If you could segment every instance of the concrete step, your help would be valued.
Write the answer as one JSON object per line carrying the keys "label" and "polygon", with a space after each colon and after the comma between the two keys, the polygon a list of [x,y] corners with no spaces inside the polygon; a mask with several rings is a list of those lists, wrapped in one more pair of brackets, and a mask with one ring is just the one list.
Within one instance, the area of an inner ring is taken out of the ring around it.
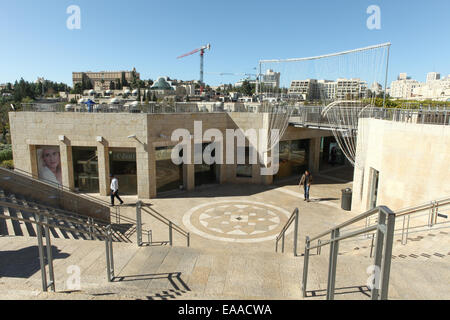
{"label": "concrete step", "polygon": [[[71,231],[56,227],[49,228],[52,237],[59,238],[82,240],[90,240],[89,231],[87,227],[58,217],[56,209],[52,209],[35,203],[32,203],[25,199],[16,197],[14,194],[5,195],[4,191],[0,189],[0,197],[3,201],[10,202],[21,207],[21,210],[8,207],[0,207],[0,211],[7,216],[35,221],[35,214],[26,209],[38,209],[53,216],[49,218],[49,223],[54,225],[72,229]],[[0,236],[7,236],[36,237],[37,233],[36,225],[32,223],[9,219],[0,218]],[[132,241],[123,235],[118,228],[114,228],[112,236],[114,242],[130,242]],[[74,219],[86,222],[77,216],[73,216]],[[95,236],[93,240],[102,240]],[[94,226],[97,231],[99,231],[98,226]]]}
{"label": "concrete step", "polygon": [[[108,283],[106,278],[105,249],[104,243],[96,241],[78,241],[62,239],[52,239],[54,254],[54,263],[57,291],[64,294],[46,295],[46,299],[58,299],[84,297],[91,299],[281,299],[302,299],[301,284],[304,258],[266,252],[258,252],[257,248],[252,252],[233,249],[225,250],[210,248],[162,247],[163,246],[137,248],[136,244],[114,243],[115,282]],[[391,270],[391,283],[389,297],[393,299],[450,299],[448,289],[450,263],[448,259],[426,261],[393,259]],[[0,238],[0,292],[7,290],[30,291],[30,296],[39,299],[45,296],[34,294],[41,289],[41,280],[36,242],[23,238]],[[367,287],[368,277],[367,268],[373,264],[373,259],[362,256],[342,254],[338,258],[335,299],[369,299],[370,291]],[[321,256],[311,255],[307,291],[307,299],[325,299],[328,269],[328,250],[324,250]],[[80,270],[81,291],[71,296],[73,289],[69,285],[73,265]]]}

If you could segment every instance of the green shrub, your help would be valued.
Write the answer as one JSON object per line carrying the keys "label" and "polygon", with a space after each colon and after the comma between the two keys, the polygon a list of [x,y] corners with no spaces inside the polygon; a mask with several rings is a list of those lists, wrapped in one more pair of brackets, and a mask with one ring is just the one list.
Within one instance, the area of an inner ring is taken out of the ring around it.
{"label": "green shrub", "polygon": [[14,169],[14,165],[13,160],[5,160],[1,162],[0,167],[6,168],[8,169],[12,169],[10,170]]}
{"label": "green shrub", "polygon": [[6,160],[12,160],[13,158],[12,150],[10,149],[5,149],[0,151],[0,163]]}

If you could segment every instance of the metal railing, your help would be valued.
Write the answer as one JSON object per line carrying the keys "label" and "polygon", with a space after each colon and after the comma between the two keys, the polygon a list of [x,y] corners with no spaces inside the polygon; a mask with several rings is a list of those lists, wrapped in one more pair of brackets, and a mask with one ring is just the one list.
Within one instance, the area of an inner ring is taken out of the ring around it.
{"label": "metal railing", "polygon": [[[162,223],[169,227],[169,239],[168,243],[173,247],[173,231],[177,232],[186,238],[187,243],[187,247],[190,247],[190,233],[186,231],[182,228],[173,222],[162,215],[154,209],[144,204],[140,201],[136,202],[136,212],[137,230],[138,246],[141,246],[145,244],[142,239],[142,235],[144,231],[142,228],[142,211],[150,215]],[[148,245],[159,244],[163,244],[168,242],[166,241],[158,242],[154,242],[152,238],[152,231],[146,231],[148,238]]]}
{"label": "metal railing", "polygon": [[[110,204],[106,201],[92,196],[88,194],[78,192],[68,187],[58,183],[42,178],[35,174],[26,171],[21,169],[15,168],[14,170],[10,170],[5,168],[0,168],[0,170],[3,170],[13,174],[17,174],[28,178],[40,183],[43,183],[52,187],[59,191],[59,193],[66,192],[81,198],[85,200],[93,202],[106,208],[110,211],[110,215],[114,218],[117,224],[121,224],[122,222],[134,224],[137,223],[132,219],[121,215],[120,206],[110,207]],[[77,203],[74,199],[74,206],[77,207]]]}
{"label": "metal railing", "polygon": [[[395,213],[385,206],[380,206],[357,216],[315,237],[306,237],[305,245],[304,262],[302,281],[302,293],[305,298],[307,294],[307,285],[310,250],[315,249],[319,249],[324,246],[330,245],[327,291],[326,296],[328,300],[334,299],[337,262],[340,241],[376,231],[375,244],[375,253],[374,262],[375,270],[381,270],[380,274],[374,277],[375,282],[373,287],[371,296],[372,300],[387,299],[388,295],[390,268],[392,256],[392,250],[395,225]],[[378,217],[376,224],[350,231],[344,231],[344,229],[349,226],[364,220],[375,215]],[[325,236],[330,236],[330,239],[324,240]],[[318,243],[313,245],[314,240]]]}
{"label": "metal railing", "polygon": [[[284,102],[273,105],[266,105],[263,103],[252,104],[240,103],[236,110],[232,110],[223,103],[219,102],[208,102],[208,107],[202,106],[202,102],[193,102],[186,105],[182,104],[169,105],[159,104],[140,104],[136,105],[118,104],[102,104],[94,105],[92,112],[97,113],[143,113],[150,114],[183,113],[213,113],[244,112],[251,113],[280,112],[287,110],[292,113],[291,122],[295,123],[315,125],[321,127],[330,127],[329,123],[325,115],[322,112],[328,107],[325,105],[295,105],[289,102]],[[341,106],[345,105],[350,108],[359,108],[364,110],[360,116],[364,118],[372,118],[403,122],[430,124],[450,125],[450,108],[444,105],[439,107],[422,106],[415,109],[401,108],[363,107],[371,102],[363,100],[345,101],[337,100],[333,102]],[[73,105],[68,110],[61,104],[52,104],[32,103],[30,104],[22,104],[22,111],[41,112],[75,112],[88,113],[88,108],[84,104]]]}
{"label": "metal railing", "polygon": [[297,256],[298,236],[299,215],[299,211],[297,207],[288,220],[278,236],[276,238],[276,245],[275,252],[278,252],[278,245],[281,238],[281,252],[284,253],[285,245],[285,241],[286,233],[289,228],[295,220],[294,229],[293,248],[294,256]]}
{"label": "metal railing", "polygon": [[[441,229],[450,228],[450,221],[449,217],[450,209],[450,198],[444,198],[439,200],[434,200],[430,202],[416,206],[406,208],[396,211],[396,218],[397,222],[394,237],[401,237],[401,245],[406,245],[408,241],[408,236],[413,233],[418,233],[428,231],[432,228],[437,228]],[[373,222],[369,217],[365,223],[366,227],[378,222],[375,218]],[[372,236],[371,253],[373,249],[373,234]]]}
{"label": "metal railing", "polygon": [[[106,256],[107,278],[109,282],[114,280],[113,242],[111,225],[93,227],[92,223],[87,223],[80,220],[53,214],[38,208],[32,208],[28,206],[23,206],[0,199],[0,206],[8,208],[23,210],[34,214],[34,221],[30,218],[22,218],[5,215],[0,212],[0,218],[4,219],[8,219],[36,225],[37,235],[42,285],[42,289],[45,293],[49,288],[53,291],[56,291],[51,240],[50,228],[58,228],[73,233],[83,233],[87,234],[91,237],[95,236],[99,239],[105,241],[106,251]],[[50,222],[54,219],[65,222],[65,226],[58,223]],[[48,265],[48,273],[47,275],[46,264]],[[45,237],[45,246],[44,240]]]}

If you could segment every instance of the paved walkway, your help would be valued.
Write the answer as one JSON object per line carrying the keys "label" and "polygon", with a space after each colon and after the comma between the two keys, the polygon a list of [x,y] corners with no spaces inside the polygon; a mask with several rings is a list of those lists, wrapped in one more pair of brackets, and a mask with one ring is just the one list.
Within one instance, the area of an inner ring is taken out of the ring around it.
{"label": "paved walkway", "polygon": [[[351,186],[348,175],[338,170],[340,176],[326,176],[332,172],[316,176],[311,192],[312,203],[303,201],[302,191],[297,185],[297,179],[272,186],[240,185],[217,185],[202,187],[194,191],[179,193],[163,198],[144,201],[148,206],[191,233],[191,247],[186,249],[186,238],[174,232],[174,247],[159,245],[138,248],[136,243],[114,243],[115,281],[111,283],[106,282],[105,257],[105,245],[100,241],[53,239],[55,266],[58,293],[42,293],[36,243],[36,238],[14,237],[0,237],[0,299],[244,299],[302,299],[300,282],[303,266],[303,256],[294,256],[292,227],[286,239],[286,254],[275,253],[275,238],[295,208],[299,208],[300,216],[298,253],[302,254],[305,236],[312,236],[347,220],[358,213],[343,211],[340,207],[340,190]],[[405,247],[396,243],[392,265],[390,299],[450,299],[448,290],[450,257],[447,252],[448,236],[446,232],[436,231],[431,235],[412,238]],[[368,277],[367,268],[373,263],[370,257],[370,239],[365,241],[341,243],[338,264],[338,276],[336,282],[336,299],[367,299],[370,293],[366,285]],[[310,275],[308,281],[308,299],[324,299],[328,264],[328,248],[324,248],[321,255],[313,254],[310,259]],[[144,228],[153,230],[153,241],[168,241],[169,228],[143,211]],[[136,197],[123,197],[126,203],[121,209],[121,214],[135,219]],[[79,268],[81,277],[81,290],[72,290],[69,284],[74,267]]]}

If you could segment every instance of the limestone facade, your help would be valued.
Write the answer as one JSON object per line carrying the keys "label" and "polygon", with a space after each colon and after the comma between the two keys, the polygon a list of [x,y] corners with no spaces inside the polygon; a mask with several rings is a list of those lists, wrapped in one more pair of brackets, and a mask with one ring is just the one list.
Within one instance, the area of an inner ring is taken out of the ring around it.
{"label": "limestone facade", "polygon": [[[174,130],[184,128],[194,134],[194,121],[202,121],[202,136],[207,129],[217,129],[223,134],[223,155],[226,160],[226,129],[256,129],[267,129],[270,122],[269,115],[262,113],[185,113],[163,114],[101,113],[11,112],[9,116],[10,120],[14,162],[16,168],[35,174],[38,173],[36,150],[38,146],[59,146],[61,156],[63,185],[74,188],[74,169],[72,147],[89,147],[97,149],[99,189],[101,195],[108,195],[110,182],[109,151],[113,148],[130,148],[136,151],[137,191],[139,197],[145,199],[157,197],[155,148],[177,145],[170,139]],[[311,129],[288,127],[281,140],[290,140],[311,139],[310,144],[309,164],[311,171],[316,172],[319,166],[320,144],[321,137],[332,136],[331,132]],[[269,184],[273,182],[272,176],[264,176],[260,174],[261,165],[252,165],[252,177],[244,178],[236,176],[236,164],[218,164],[216,177],[218,183],[240,183]],[[186,189],[191,190],[195,187],[195,164],[183,164],[183,184]],[[192,150],[196,141],[192,140]],[[210,142],[210,138],[201,142]]]}

